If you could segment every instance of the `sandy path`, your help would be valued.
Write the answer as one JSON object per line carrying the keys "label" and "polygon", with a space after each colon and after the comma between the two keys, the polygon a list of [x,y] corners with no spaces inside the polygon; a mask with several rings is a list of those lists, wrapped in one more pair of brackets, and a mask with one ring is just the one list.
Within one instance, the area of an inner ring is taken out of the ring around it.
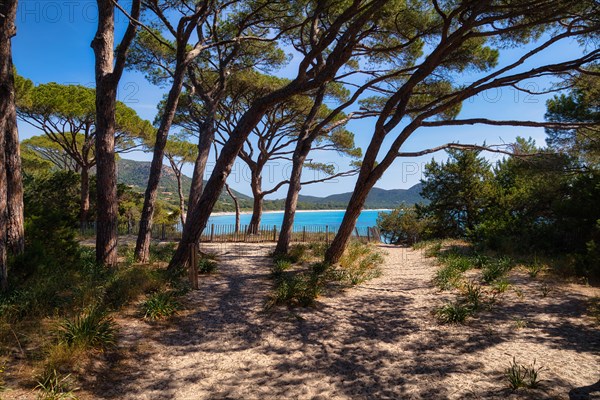
{"label": "sandy path", "polygon": [[[124,338],[120,344],[136,358],[114,359],[109,381],[87,385],[82,397],[122,399],[389,399],[523,398],[523,394],[511,394],[505,387],[502,372],[513,356],[526,364],[535,359],[546,368],[542,375],[546,380],[541,389],[530,394],[531,398],[568,398],[571,389],[596,384],[600,378],[599,331],[579,316],[584,295],[575,291],[559,291],[542,302],[537,295],[525,295],[514,302],[509,294],[498,313],[482,316],[467,326],[440,326],[431,315],[431,309],[452,295],[438,292],[430,282],[436,267],[418,251],[389,247],[383,276],[332,298],[323,298],[316,309],[263,311],[263,304],[270,290],[269,261],[264,255],[268,249],[260,245],[243,245],[244,258],[232,254],[221,256],[220,274],[201,280],[201,290],[189,295],[190,310],[169,326],[149,325],[133,318],[121,319]],[[518,314],[527,317],[527,329],[513,330],[513,317]],[[599,391],[592,395],[570,398],[600,398]]]}

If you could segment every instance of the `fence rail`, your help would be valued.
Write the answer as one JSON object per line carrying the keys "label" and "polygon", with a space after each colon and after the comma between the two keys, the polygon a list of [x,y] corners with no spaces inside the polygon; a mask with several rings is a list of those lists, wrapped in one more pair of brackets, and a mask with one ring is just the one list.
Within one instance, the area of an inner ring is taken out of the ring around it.
{"label": "fence rail", "polygon": [[[261,225],[257,227],[242,224],[238,230],[235,225],[210,224],[202,232],[200,242],[246,242],[253,243],[276,242],[280,232],[278,225]],[[337,233],[339,226],[333,225],[294,225],[291,237],[291,242],[324,242],[329,243]],[[181,239],[181,227],[176,225],[158,224],[153,226],[151,237],[156,240],[169,241],[177,241]],[[360,240],[377,242],[381,241],[381,233],[377,227],[355,227],[352,236]],[[118,236],[137,235],[139,226],[137,223],[123,223],[118,226]],[[94,221],[81,228],[81,236],[94,236],[96,232]]]}

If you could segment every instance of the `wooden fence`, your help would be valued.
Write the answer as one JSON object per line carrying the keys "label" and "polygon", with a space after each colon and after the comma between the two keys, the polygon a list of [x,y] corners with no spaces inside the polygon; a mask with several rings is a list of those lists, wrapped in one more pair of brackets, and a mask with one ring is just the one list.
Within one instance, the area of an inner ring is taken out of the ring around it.
{"label": "wooden fence", "polygon": [[[246,242],[253,243],[276,242],[280,233],[278,225],[261,225],[257,228],[243,225],[237,231],[235,225],[209,224],[201,234],[201,242]],[[322,242],[329,243],[337,233],[338,226],[316,225],[294,225],[291,242]],[[181,227],[175,225],[160,224],[152,226],[152,239],[166,241],[177,241],[181,239]],[[378,227],[356,227],[353,233],[353,237],[365,241],[379,242],[382,238]],[[124,223],[118,225],[118,232],[119,236],[130,235],[137,235],[139,226],[137,223]],[[81,229],[81,235],[86,236],[95,236],[95,223],[91,223]]]}

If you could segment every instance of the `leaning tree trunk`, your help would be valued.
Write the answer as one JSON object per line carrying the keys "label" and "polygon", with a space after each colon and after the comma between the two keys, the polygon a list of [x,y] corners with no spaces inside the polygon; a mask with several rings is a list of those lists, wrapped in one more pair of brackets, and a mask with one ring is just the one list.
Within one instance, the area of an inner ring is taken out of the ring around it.
{"label": "leaning tree trunk", "polygon": [[[7,257],[7,250],[8,246],[7,239],[7,207],[7,179],[6,168],[2,167],[0,170],[0,290],[4,292],[8,287],[8,282],[7,278],[8,274]],[[0,88],[0,166],[5,164],[5,153],[6,119],[2,116],[6,116],[3,112],[5,108],[4,90],[3,85]]]}
{"label": "leaning tree trunk", "polygon": [[338,263],[343,253],[355,227],[358,217],[359,217],[372,186],[357,183],[357,185],[347,207],[343,220],[335,237],[328,249],[326,253],[325,260],[328,264],[333,264]]}
{"label": "leaning tree trunk", "polygon": [[162,170],[164,153],[169,131],[178,105],[179,98],[183,85],[184,76],[186,69],[184,62],[179,62],[174,74],[172,86],[169,92],[165,108],[157,134],[147,187],[145,194],[144,204],[140,221],[139,231],[135,251],[135,257],[138,262],[147,262],[149,259],[149,254],[153,221],[153,217],[158,191],[158,187]]}
{"label": "leaning tree trunk", "polygon": [[82,166],[81,173],[81,182],[80,205],[80,223],[82,231],[87,226],[89,214],[90,202],[89,176],[89,166]]}
{"label": "leaning tree trunk", "polygon": [[189,196],[188,199],[188,215],[190,214],[194,205],[197,204],[202,193],[204,181],[204,176],[210,152],[214,139],[214,122],[210,118],[203,123],[198,142],[198,154],[194,166]]}
{"label": "leaning tree trunk", "polygon": [[251,183],[253,195],[253,210],[250,222],[248,228],[248,234],[257,234],[259,230],[262,217],[264,198],[261,190],[262,184],[262,178],[259,172],[253,171],[252,175],[252,179]]}
{"label": "leaning tree trunk", "polygon": [[[299,148],[299,149],[295,151],[292,162],[292,169],[286,198],[282,225],[281,230],[275,250],[275,254],[288,254],[289,248],[293,232],[293,228],[299,195],[301,188],[301,182],[302,170],[308,151]],[[308,150],[310,150],[310,145],[308,145]]]}
{"label": "leaning tree trunk", "polygon": [[255,106],[248,110],[242,118],[232,134],[221,150],[220,155],[216,163],[215,168],[196,204],[188,204],[188,216],[182,234],[182,238],[169,265],[170,270],[184,265],[187,259],[188,245],[197,243],[201,233],[205,228],[211,213],[216,203],[230,173],[236,158],[250,132],[259,122],[269,105],[265,102]]}
{"label": "leaning tree trunk", "polygon": [[240,216],[240,211],[239,202],[237,196],[236,197],[228,184],[225,184],[225,187],[229,195],[232,199],[234,203],[235,209],[235,233],[239,233],[241,225]]}
{"label": "leaning tree trunk", "polygon": [[185,223],[185,203],[182,185],[181,175],[181,171],[177,172],[176,171],[176,176],[178,188],[179,203],[180,213],[180,219],[182,226],[182,228]]}

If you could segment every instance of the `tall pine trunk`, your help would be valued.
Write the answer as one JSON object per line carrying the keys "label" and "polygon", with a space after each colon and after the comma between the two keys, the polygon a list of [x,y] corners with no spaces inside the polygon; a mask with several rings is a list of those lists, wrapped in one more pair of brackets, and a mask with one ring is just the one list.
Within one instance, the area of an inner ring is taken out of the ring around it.
{"label": "tall pine trunk", "polygon": [[[5,157],[7,180],[7,197],[8,217],[7,236],[9,251],[13,254],[19,254],[23,253],[25,245],[24,222],[23,185],[22,176],[20,147],[15,104],[13,100],[8,115],[5,143],[6,153]],[[14,75],[11,79],[14,85]]]}
{"label": "tall pine trunk", "polygon": [[174,74],[172,86],[169,92],[163,115],[161,121],[156,137],[148,182],[145,194],[144,204],[141,216],[138,236],[135,251],[135,259],[141,262],[147,262],[149,259],[149,255],[153,222],[153,218],[158,191],[158,187],[161,175],[165,148],[169,132],[178,104],[183,84],[186,65],[179,61]]}
{"label": "tall pine trunk", "polygon": [[9,222],[10,202],[12,198],[10,186],[15,183],[14,178],[8,170],[12,166],[8,159],[12,157],[8,152],[10,147],[18,146],[18,138],[15,144],[14,137],[17,127],[16,122],[14,74],[13,70],[11,40],[17,32],[15,25],[15,19],[17,12],[17,0],[5,0],[0,3],[0,290],[4,291],[8,290],[8,277],[7,252],[9,248],[9,232],[11,223]]}
{"label": "tall pine trunk", "polygon": [[299,195],[301,188],[301,183],[302,169],[309,150],[310,150],[310,145],[299,147],[295,150],[292,161],[292,169],[286,198],[282,225],[281,230],[275,250],[275,254],[287,254],[289,249],[293,232],[293,228]]}
{"label": "tall pine trunk", "polygon": [[115,124],[117,85],[113,76],[114,62],[114,4],[109,0],[97,0],[98,6],[98,28],[92,44],[95,54],[96,104],[96,136],[97,200],[96,247],[96,261],[108,267],[117,265],[117,220],[118,216],[116,167],[115,152]]}

